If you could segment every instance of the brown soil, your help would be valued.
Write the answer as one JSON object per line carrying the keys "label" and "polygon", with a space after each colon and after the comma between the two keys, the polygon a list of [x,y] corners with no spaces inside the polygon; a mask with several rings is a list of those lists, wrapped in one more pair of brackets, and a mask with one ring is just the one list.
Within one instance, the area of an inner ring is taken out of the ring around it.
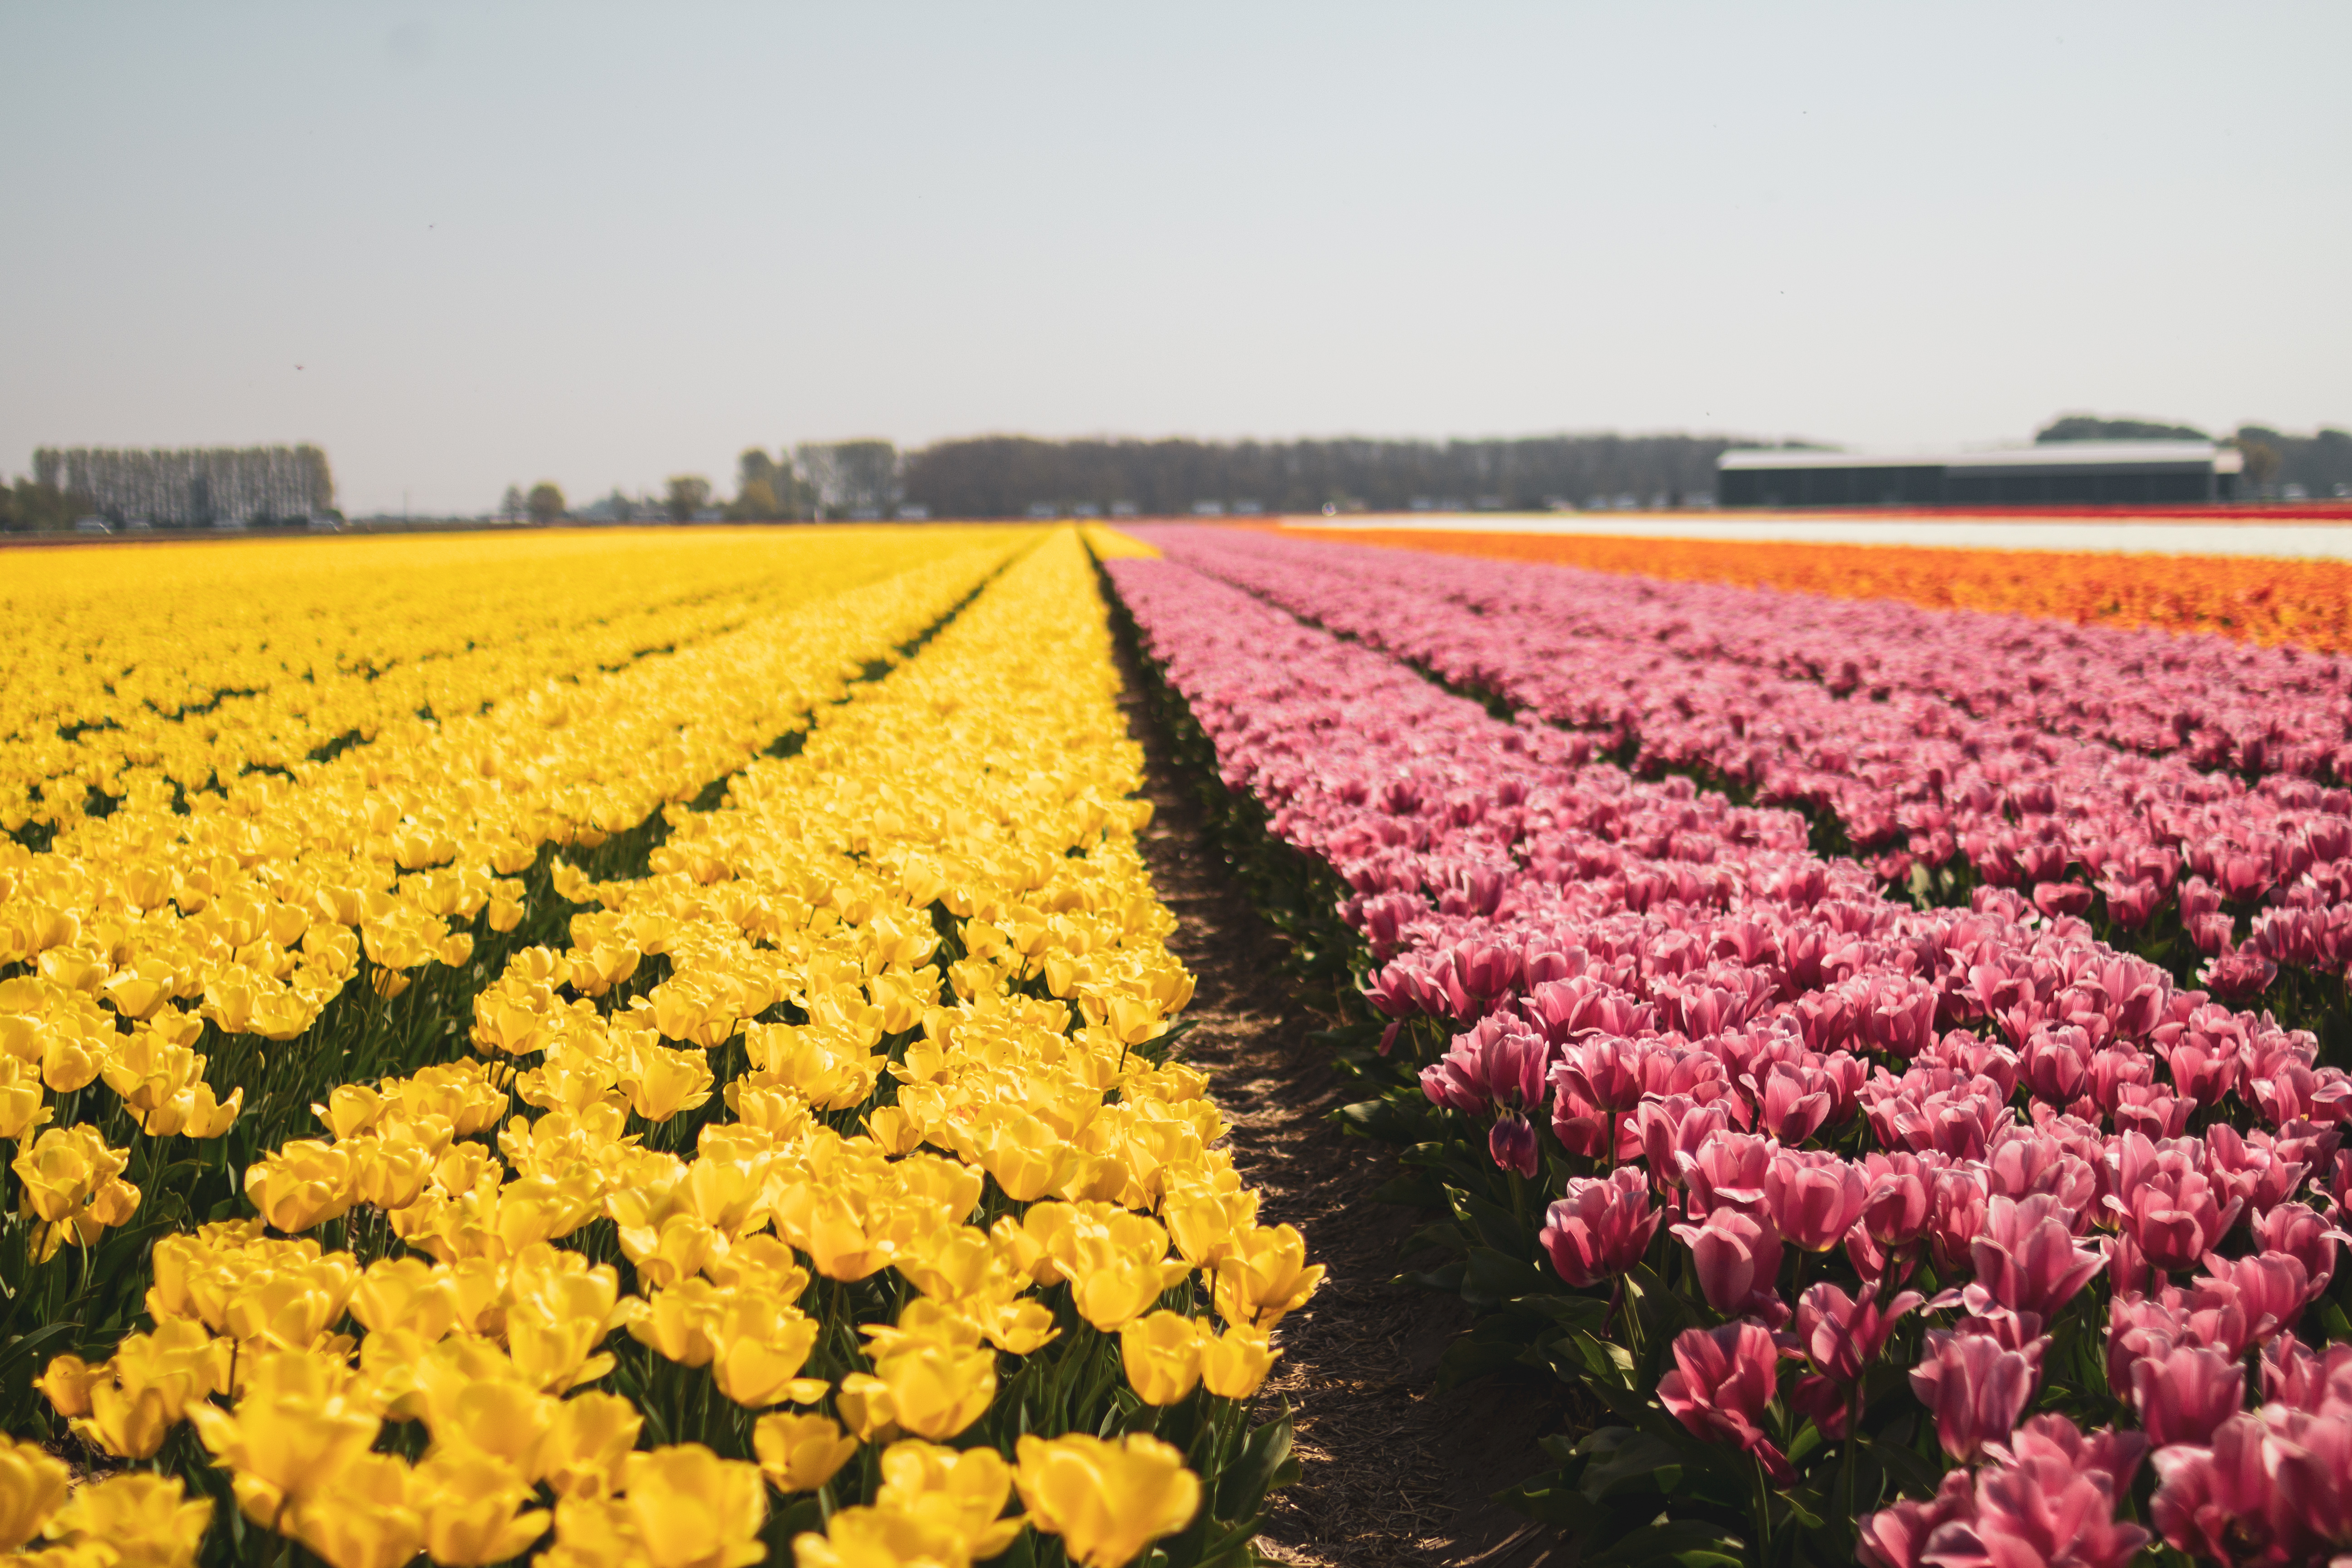
{"label": "brown soil", "polygon": [[1459,1300],[1393,1280],[1416,1211],[1372,1202],[1371,1193],[1396,1172],[1385,1146],[1343,1134],[1329,1113],[1357,1097],[1307,1036],[1328,1024],[1328,1001],[1283,971],[1284,940],[1256,915],[1208,831],[1192,782],[1178,772],[1127,665],[1129,726],[1148,752],[1147,793],[1157,811],[1141,846],[1160,898],[1181,921],[1171,946],[1198,978],[1183,1056],[1216,1073],[1213,1094],[1234,1126],[1230,1142],[1240,1173],[1263,1194],[1262,1220],[1297,1225],[1329,1276],[1308,1307],[1286,1319],[1278,1337],[1285,1353],[1265,1392],[1269,1414],[1286,1399],[1293,1408],[1302,1480],[1273,1497],[1260,1549],[1281,1563],[1354,1568],[1401,1563],[1558,1568],[1569,1559],[1558,1534],[1488,1498],[1546,1466],[1536,1440],[1560,1426],[1557,1385],[1501,1374],[1445,1394],[1433,1393],[1437,1358],[1469,1320]]}

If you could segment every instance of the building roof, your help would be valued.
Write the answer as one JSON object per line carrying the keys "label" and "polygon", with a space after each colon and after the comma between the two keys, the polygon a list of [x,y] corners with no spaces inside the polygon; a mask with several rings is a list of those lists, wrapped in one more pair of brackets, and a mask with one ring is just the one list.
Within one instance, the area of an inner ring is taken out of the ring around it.
{"label": "building roof", "polygon": [[1986,471],[2043,471],[2054,468],[2106,469],[2120,468],[2209,468],[2218,473],[2239,472],[2242,463],[2240,453],[2207,441],[2061,441],[1989,451],[1893,454],[1804,449],[1734,449],[1720,455],[1719,470],[1774,470],[1870,468],[1929,468]]}

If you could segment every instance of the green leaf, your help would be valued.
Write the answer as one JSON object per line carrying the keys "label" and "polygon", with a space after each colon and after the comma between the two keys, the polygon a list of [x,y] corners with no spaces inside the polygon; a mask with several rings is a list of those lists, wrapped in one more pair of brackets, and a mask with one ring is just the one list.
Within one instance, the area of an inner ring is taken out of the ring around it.
{"label": "green leaf", "polygon": [[1460,1386],[1517,1362],[1527,1347],[1507,1338],[1488,1338],[1473,1331],[1455,1339],[1442,1354],[1437,1368],[1436,1385],[1442,1391]]}
{"label": "green leaf", "polygon": [[1629,1568],[1652,1563],[1675,1563],[1685,1568],[1745,1568],[1748,1552],[1743,1539],[1721,1526],[1701,1521],[1672,1521],[1633,1530],[1604,1551],[1581,1558],[1581,1568]]}
{"label": "green leaf", "polygon": [[1383,1142],[1407,1143],[1418,1141],[1418,1120],[1387,1099],[1360,1102],[1340,1108],[1332,1113],[1345,1131]]}
{"label": "green leaf", "polygon": [[1473,1306],[1492,1307],[1515,1300],[1541,1289],[1544,1280],[1540,1270],[1528,1258],[1510,1255],[1492,1247],[1473,1247],[1468,1250],[1462,1294]]}
{"label": "green leaf", "polygon": [[1286,1402],[1279,1415],[1251,1431],[1235,1456],[1218,1479],[1213,1510],[1215,1518],[1230,1521],[1255,1517],[1267,1491],[1295,1480],[1298,1471],[1293,1454],[1291,1413]]}
{"label": "green leaf", "polygon": [[1392,1178],[1373,1191],[1370,1201],[1385,1205],[1429,1208],[1444,1207],[1444,1195],[1437,1184],[1427,1175],[1419,1172],[1409,1172]]}
{"label": "green leaf", "polygon": [[1579,1445],[1579,1451],[1590,1456],[1578,1489],[1595,1504],[1609,1500],[1615,1492],[1651,1489],[1668,1496],[1682,1487],[1685,1468],[1683,1452],[1675,1445],[1656,1436],[1622,1427],[1611,1427],[1593,1433]]}

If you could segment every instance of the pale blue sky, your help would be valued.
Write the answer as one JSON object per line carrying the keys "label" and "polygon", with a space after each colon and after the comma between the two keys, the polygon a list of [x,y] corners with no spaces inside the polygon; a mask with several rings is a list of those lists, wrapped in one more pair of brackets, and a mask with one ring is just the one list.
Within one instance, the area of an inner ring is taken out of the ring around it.
{"label": "pale blue sky", "polygon": [[0,474],[26,469],[35,445],[320,442],[350,510],[484,510],[507,482],[555,479],[576,500],[698,469],[727,484],[742,446],[878,434],[908,445],[950,434],[1501,435],[1602,428],[1725,430],[1891,446],[2000,440],[2067,408],[2289,427],[2352,423],[2350,6],[2321,5],[50,5],[1,4]]}

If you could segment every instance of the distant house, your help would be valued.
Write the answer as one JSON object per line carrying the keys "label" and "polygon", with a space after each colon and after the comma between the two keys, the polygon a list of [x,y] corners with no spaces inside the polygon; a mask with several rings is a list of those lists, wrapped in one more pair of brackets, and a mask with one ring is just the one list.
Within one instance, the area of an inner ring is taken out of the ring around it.
{"label": "distant house", "polygon": [[2050,442],[2030,447],[1978,452],[1872,455],[1818,450],[1734,449],[1718,458],[1717,504],[1726,508],[1919,505],[1980,506],[2180,504],[2233,500],[2242,463],[2239,452],[2206,441]]}
{"label": "distant house", "polygon": [[1194,501],[1192,508],[1192,514],[1201,517],[1223,517],[1225,513],[1225,508],[1220,500],[1202,500]]}

